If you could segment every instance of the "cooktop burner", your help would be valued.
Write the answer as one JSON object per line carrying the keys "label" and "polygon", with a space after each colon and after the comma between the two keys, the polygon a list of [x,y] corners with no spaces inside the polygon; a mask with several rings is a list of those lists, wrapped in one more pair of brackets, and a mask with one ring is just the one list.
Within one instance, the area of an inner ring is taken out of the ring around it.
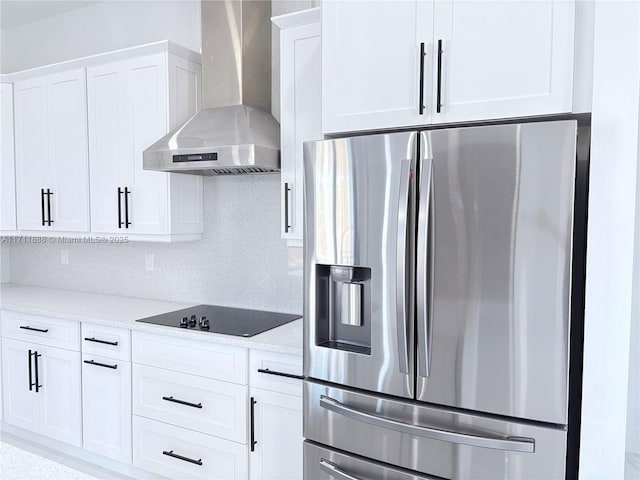
{"label": "cooktop burner", "polygon": [[140,322],[223,334],[246,337],[250,337],[290,322],[302,317],[296,315],[208,305],[200,305],[138,320]]}

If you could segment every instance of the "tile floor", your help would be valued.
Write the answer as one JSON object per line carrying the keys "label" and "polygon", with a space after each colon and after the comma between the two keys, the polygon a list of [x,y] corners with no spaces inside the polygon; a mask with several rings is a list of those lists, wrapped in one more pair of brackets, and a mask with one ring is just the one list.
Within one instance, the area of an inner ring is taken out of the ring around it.
{"label": "tile floor", "polygon": [[131,480],[130,478],[96,466],[52,450],[18,438],[14,436],[3,433],[0,439],[0,479],[5,480]]}

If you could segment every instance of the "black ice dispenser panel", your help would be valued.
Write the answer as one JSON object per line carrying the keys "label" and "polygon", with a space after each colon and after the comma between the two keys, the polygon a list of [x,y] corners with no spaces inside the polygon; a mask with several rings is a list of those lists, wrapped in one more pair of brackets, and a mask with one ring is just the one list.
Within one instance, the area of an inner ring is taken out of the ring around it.
{"label": "black ice dispenser panel", "polygon": [[371,351],[371,324],[370,319],[371,299],[371,290],[370,286],[371,270],[365,267],[317,265],[316,272],[317,278],[316,287],[317,302],[316,345],[325,347],[369,355]]}

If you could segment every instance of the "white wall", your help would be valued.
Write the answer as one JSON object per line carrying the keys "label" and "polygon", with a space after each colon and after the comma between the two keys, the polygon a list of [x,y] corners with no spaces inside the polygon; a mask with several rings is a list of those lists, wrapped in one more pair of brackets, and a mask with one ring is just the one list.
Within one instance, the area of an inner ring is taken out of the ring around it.
{"label": "white wall", "polygon": [[168,39],[196,51],[200,51],[201,39],[200,2],[192,0],[170,1],[110,1],[97,3],[52,17],[2,31],[0,72],[8,73],[80,57],[160,40]]}
{"label": "white wall", "polygon": [[9,282],[10,280],[10,247],[6,245],[0,245],[0,283]]}
{"label": "white wall", "polygon": [[583,395],[580,460],[580,479],[624,479],[626,423],[633,269],[636,187],[639,144],[640,69],[640,2],[609,1],[595,3],[593,102],[587,254]]}

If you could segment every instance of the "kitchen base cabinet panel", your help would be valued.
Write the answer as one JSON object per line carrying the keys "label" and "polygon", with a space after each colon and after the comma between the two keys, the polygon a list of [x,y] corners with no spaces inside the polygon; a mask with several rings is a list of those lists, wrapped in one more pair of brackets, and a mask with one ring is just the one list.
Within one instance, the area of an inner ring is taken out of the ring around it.
{"label": "kitchen base cabinet panel", "polygon": [[247,446],[189,430],[136,416],[133,416],[133,462],[135,466],[172,479],[244,480],[248,478]]}
{"label": "kitchen base cabinet panel", "polygon": [[3,338],[3,369],[5,418],[6,422],[41,434],[63,442],[78,446],[82,444],[81,376],[80,353],[73,351],[33,344],[7,338]]}
{"label": "kitchen base cabinet panel", "polygon": [[37,351],[37,345],[6,338],[2,338],[2,367],[4,422],[32,431],[38,431],[39,419],[38,398],[33,389],[33,382],[34,378],[32,357],[31,352]]}
{"label": "kitchen base cabinet panel", "polygon": [[298,480],[302,478],[303,464],[303,435],[302,414],[303,402],[302,397],[258,389],[252,389],[251,394],[254,401],[254,434],[256,443],[254,449],[250,454],[250,464],[251,480]]}
{"label": "kitchen base cabinet panel", "polygon": [[173,372],[149,366],[134,364],[133,381],[133,409],[135,414],[187,428],[241,443],[247,443],[247,425],[246,421],[247,401],[247,387],[214,380],[184,373]]}
{"label": "kitchen base cabinet panel", "polygon": [[84,353],[82,359],[82,379],[83,445],[86,450],[126,463],[131,463],[131,362],[121,361]]}

